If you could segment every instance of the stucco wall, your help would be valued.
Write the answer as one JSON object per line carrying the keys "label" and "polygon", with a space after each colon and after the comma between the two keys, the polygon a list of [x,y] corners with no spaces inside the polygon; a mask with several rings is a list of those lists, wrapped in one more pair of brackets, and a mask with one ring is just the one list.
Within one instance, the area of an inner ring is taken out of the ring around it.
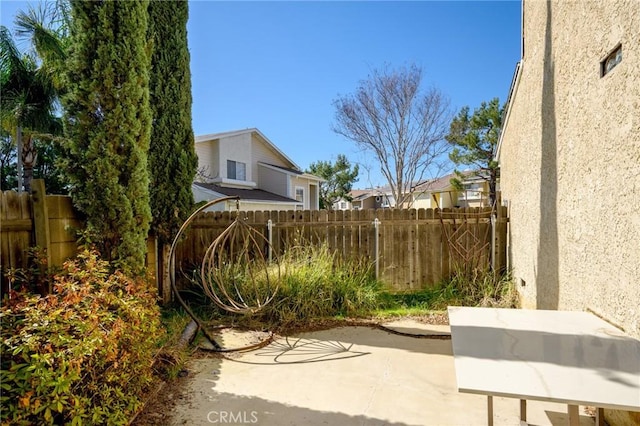
{"label": "stucco wall", "polygon": [[414,201],[411,207],[416,209],[421,208],[436,208],[435,203],[432,198],[431,192],[426,192],[420,194],[416,196]]}
{"label": "stucco wall", "polygon": [[[524,1],[524,51],[520,79],[503,134],[500,156],[502,196],[510,208],[510,260],[525,307],[544,309],[591,310],[624,328],[630,335],[640,336],[640,1]],[[599,63],[621,42],[623,59],[610,73],[601,78]]]}

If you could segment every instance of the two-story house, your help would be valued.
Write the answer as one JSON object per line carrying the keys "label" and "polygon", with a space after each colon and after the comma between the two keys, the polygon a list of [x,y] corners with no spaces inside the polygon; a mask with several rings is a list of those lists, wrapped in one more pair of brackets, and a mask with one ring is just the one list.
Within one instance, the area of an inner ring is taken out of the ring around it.
{"label": "two-story house", "polygon": [[[317,210],[319,206],[319,185],[324,179],[301,171],[300,167],[287,156],[257,128],[195,136],[195,150],[198,157],[198,174],[192,187],[196,202],[213,200],[229,196],[240,196],[240,210]],[[213,206],[212,210],[235,210],[235,201]]]}

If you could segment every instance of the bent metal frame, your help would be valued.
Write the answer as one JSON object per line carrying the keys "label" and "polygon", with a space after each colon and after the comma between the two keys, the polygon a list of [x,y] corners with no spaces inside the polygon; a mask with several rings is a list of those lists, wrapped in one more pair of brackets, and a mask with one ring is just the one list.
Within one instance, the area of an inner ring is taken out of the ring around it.
{"label": "bent metal frame", "polygon": [[536,400],[568,404],[569,422],[570,426],[579,425],[579,405],[596,407],[596,425],[604,424],[603,408],[640,412],[640,341],[630,337],[608,323],[588,312],[456,307],[448,307],[458,391],[488,395],[488,424],[493,426],[493,395],[520,399],[520,421],[526,424],[526,400]]}

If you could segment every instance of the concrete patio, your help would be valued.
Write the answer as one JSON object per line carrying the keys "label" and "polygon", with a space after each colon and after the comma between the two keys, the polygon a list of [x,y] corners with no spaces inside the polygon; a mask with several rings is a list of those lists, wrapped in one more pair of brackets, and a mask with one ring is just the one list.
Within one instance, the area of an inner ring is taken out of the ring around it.
{"label": "concrete patio", "polygon": [[[253,424],[264,426],[307,425],[482,425],[487,423],[486,396],[458,393],[450,340],[410,337],[368,327],[343,327],[277,339],[267,347],[227,358],[212,356],[193,360],[189,366],[189,376],[185,385],[172,396],[175,406],[164,420],[172,425]],[[529,401],[527,410],[529,425],[567,425],[566,405]],[[519,425],[519,400],[494,398],[494,420],[496,425]],[[389,324],[389,328],[403,333],[428,334],[448,333],[448,326],[426,325],[408,319]],[[593,418],[586,415],[581,407],[580,425],[594,425]]]}

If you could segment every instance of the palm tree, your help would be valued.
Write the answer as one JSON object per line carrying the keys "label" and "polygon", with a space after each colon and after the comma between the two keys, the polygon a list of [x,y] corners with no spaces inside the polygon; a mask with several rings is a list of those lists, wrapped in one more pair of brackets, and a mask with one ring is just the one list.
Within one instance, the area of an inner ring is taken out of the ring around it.
{"label": "palm tree", "polygon": [[[30,192],[30,186],[37,155],[32,138],[38,134],[48,136],[62,133],[61,119],[55,115],[59,104],[59,95],[65,85],[60,77],[66,54],[66,45],[68,25],[63,2],[58,2],[58,9],[51,9],[46,4],[37,9],[30,8],[27,12],[20,12],[16,18],[19,35],[30,39],[34,52],[23,54],[19,52],[14,41],[6,27],[0,27],[0,89],[2,93],[0,104],[0,117],[3,128],[14,133],[18,151],[18,190]],[[49,25],[44,24],[48,19]]]}
{"label": "palm tree", "polygon": [[65,62],[68,57],[69,46],[71,41],[70,34],[70,7],[67,0],[58,0],[54,3],[48,2],[41,2],[36,9],[30,6],[26,12],[20,11],[15,18],[16,32],[16,37],[30,42],[33,52],[40,60],[40,67],[45,75],[46,73],[61,97],[65,91],[65,85],[63,77],[65,73]]}

